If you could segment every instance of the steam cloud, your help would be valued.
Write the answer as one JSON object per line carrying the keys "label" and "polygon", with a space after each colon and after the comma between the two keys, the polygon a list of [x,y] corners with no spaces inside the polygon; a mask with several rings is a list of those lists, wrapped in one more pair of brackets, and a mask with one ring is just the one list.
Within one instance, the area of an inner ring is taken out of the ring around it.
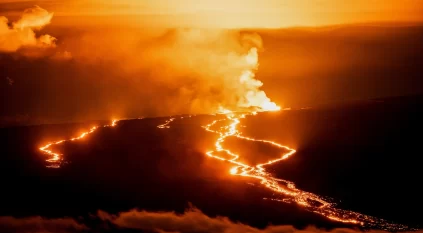
{"label": "steam cloud", "polygon": [[[109,64],[106,69],[119,69],[121,76],[151,84],[150,88],[154,90],[149,97],[151,102],[155,104],[152,108],[159,107],[165,111],[158,111],[157,115],[185,113],[209,113],[225,109],[238,110],[247,108],[273,110],[279,109],[260,89],[263,83],[255,79],[255,72],[258,67],[258,56],[262,46],[261,37],[256,33],[231,30],[195,29],[172,29],[146,39],[134,32],[122,30],[108,34],[102,31],[98,32],[89,32],[79,38],[79,41],[64,38],[67,50],[71,51],[74,60],[84,64]],[[149,93],[144,84],[138,87],[140,93]]]}
{"label": "steam cloud", "polygon": [[[71,28],[52,33],[60,35],[61,45],[56,45],[56,39],[49,35],[37,36],[35,32],[51,22],[53,15],[40,7],[36,6],[26,10],[20,19],[10,24],[4,16],[0,20],[0,51],[28,57],[44,58],[51,61],[45,61],[46,67],[36,72],[50,78],[50,84],[65,85],[71,79],[98,87],[85,98],[100,100],[94,106],[90,106],[91,102],[81,103],[71,103],[77,99],[70,97],[60,100],[47,96],[38,102],[51,103],[63,106],[63,102],[78,105],[77,114],[70,114],[77,116],[69,121],[108,118],[112,116],[131,117],[142,115],[157,116],[178,114],[213,113],[223,109],[238,110],[262,110],[277,110],[278,106],[270,100],[262,89],[263,83],[256,79],[255,74],[259,66],[259,56],[263,47],[261,38],[257,33],[235,30],[213,29],[155,29],[138,30],[123,24],[119,29],[110,26],[98,27]],[[49,118],[42,113],[33,114],[35,118]],[[52,32],[57,29],[51,27]],[[8,75],[15,79],[15,75]],[[51,119],[54,123],[58,119]],[[121,88],[117,89],[116,84]]]}
{"label": "steam cloud", "polygon": [[226,109],[237,110],[240,108],[255,108],[271,110],[277,110],[276,104],[270,102],[265,93],[259,89],[263,84],[259,81],[255,79],[255,72],[258,67],[258,49],[262,49],[262,42],[261,38],[258,34],[233,31],[212,31],[196,29],[186,29],[184,30],[177,30],[173,32],[165,38],[165,43],[160,44],[151,51],[152,55],[150,59],[157,63],[164,63],[168,68],[168,74],[157,74],[161,76],[167,76],[172,74],[178,74],[182,78],[178,83],[184,84],[186,76],[194,86],[184,85],[181,86],[180,93],[182,98],[189,98],[194,105],[190,105],[195,109],[204,106],[208,106],[210,111],[214,112],[220,109]]}
{"label": "steam cloud", "polygon": [[[94,226],[89,226],[71,218],[53,219],[47,219],[39,217],[17,218],[8,216],[0,217],[0,228],[12,232],[18,233],[53,232],[57,233],[84,232],[118,232],[119,229],[126,229],[137,230],[143,232],[159,232],[202,233],[362,233],[358,230],[342,228],[334,229],[330,231],[322,230],[313,227],[309,227],[303,230],[297,229],[289,225],[270,225],[263,229],[259,229],[249,225],[232,221],[226,217],[210,217],[202,213],[200,210],[194,208],[188,210],[182,214],[177,214],[173,212],[154,212],[133,210],[113,215],[103,211],[99,211],[97,216],[102,223],[113,223],[115,230],[111,230],[110,227],[104,228],[107,224],[101,224]],[[386,231],[366,231],[369,233],[386,233]],[[416,233],[423,233],[422,231],[413,231]]]}
{"label": "steam cloud", "polygon": [[57,39],[49,35],[44,35],[37,37],[35,31],[42,29],[45,26],[49,24],[53,16],[53,13],[49,13],[44,9],[38,6],[34,6],[33,8],[26,9],[21,17],[18,21],[13,23],[11,27],[9,26],[7,17],[0,16],[0,52],[17,52],[20,48],[25,47],[48,48],[52,48],[56,46],[55,41]]}

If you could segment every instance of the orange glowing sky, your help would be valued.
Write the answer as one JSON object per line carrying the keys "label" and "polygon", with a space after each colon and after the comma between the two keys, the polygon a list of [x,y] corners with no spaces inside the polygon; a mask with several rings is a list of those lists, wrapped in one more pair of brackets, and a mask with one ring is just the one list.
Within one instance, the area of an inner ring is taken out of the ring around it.
{"label": "orange glowing sky", "polygon": [[257,27],[262,28],[269,27],[316,26],[350,23],[392,21],[423,21],[423,5],[421,0],[350,0],[346,1],[332,0],[32,0],[1,0],[0,7],[3,14],[11,14],[32,5],[37,4],[46,9],[55,12],[55,16],[91,16],[95,15],[110,16],[108,20],[114,21],[123,16],[133,16],[130,21],[135,24],[143,23],[186,26],[223,27]]}

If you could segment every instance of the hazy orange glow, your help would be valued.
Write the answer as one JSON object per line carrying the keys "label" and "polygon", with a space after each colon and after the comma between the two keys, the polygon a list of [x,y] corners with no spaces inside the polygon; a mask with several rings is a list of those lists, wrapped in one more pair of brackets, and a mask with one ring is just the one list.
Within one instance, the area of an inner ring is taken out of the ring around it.
{"label": "hazy orange glow", "polygon": [[38,6],[34,6],[36,7],[30,8],[25,10],[20,20],[13,24],[13,28],[22,30],[28,28],[40,29],[50,23],[54,13],[50,13]]}
{"label": "hazy orange glow", "polygon": [[[59,152],[54,152],[50,147],[52,146],[61,144],[65,142],[74,141],[82,139],[87,136],[87,135],[92,133],[98,129],[100,127],[94,126],[88,131],[84,132],[80,135],[76,137],[68,139],[51,142],[39,148],[41,151],[51,156],[50,158],[45,161],[49,163],[46,167],[53,168],[60,168],[61,164],[63,160],[63,154],[57,153]],[[105,125],[102,127],[113,127],[117,125],[118,120],[113,120],[110,125]]]}
{"label": "hazy orange glow", "polygon": [[[314,26],[375,21],[422,21],[423,5],[420,0],[371,0],[338,1],[334,0],[251,0],[204,0],[200,1],[194,0],[146,0],[142,1],[134,0],[76,0],[70,1],[48,0],[41,0],[36,2],[60,16],[75,16],[112,15],[116,16],[105,20],[116,23],[125,16],[137,16],[125,21],[126,23],[147,25],[213,27],[229,27],[233,28],[246,27],[262,28],[267,27]],[[22,0],[10,0],[9,3],[17,2]]]}

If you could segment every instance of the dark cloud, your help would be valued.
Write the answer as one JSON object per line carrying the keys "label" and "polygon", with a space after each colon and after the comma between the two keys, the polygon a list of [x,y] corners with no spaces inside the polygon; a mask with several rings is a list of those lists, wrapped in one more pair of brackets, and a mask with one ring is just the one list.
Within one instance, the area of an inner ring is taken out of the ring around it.
{"label": "dark cloud", "polygon": [[21,218],[17,218],[9,216],[0,217],[0,232],[21,233],[64,233],[81,232],[88,229],[85,225],[79,223],[71,218],[63,218],[49,219],[43,218],[39,216],[35,217]]}

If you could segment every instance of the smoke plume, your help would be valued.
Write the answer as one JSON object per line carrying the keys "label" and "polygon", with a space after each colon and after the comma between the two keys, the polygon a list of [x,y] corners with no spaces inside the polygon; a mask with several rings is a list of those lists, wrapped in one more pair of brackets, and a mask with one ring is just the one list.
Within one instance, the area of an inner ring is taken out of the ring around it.
{"label": "smoke plume", "polygon": [[49,13],[44,9],[38,6],[34,6],[33,8],[26,9],[20,19],[12,24],[12,26],[10,26],[7,18],[3,16],[0,16],[0,52],[15,52],[24,47],[49,48],[55,47],[57,45],[55,43],[56,39],[49,35],[44,35],[37,37],[35,31],[42,29],[45,26],[49,24],[53,16],[53,13]]}
{"label": "smoke plume", "polygon": [[183,113],[211,113],[223,109],[238,110],[242,109],[269,110],[279,110],[278,106],[269,99],[260,88],[264,84],[255,78],[255,73],[258,68],[258,57],[262,47],[261,37],[256,33],[227,30],[199,29],[171,29],[150,37],[146,37],[130,31],[122,30],[107,34],[101,31],[87,32],[76,40],[65,39],[66,49],[70,51],[75,61],[85,64],[108,64],[106,69],[118,70],[121,76],[140,83],[137,87],[139,92],[149,95],[149,102],[153,104],[152,108],[161,108],[167,111],[158,111],[157,115]]}
{"label": "smoke plume", "polygon": [[[165,42],[152,49],[150,58],[153,62],[164,64],[167,68],[169,73],[165,75],[157,74],[163,76],[177,74],[182,80],[174,80],[178,83],[182,84],[180,89],[181,97],[188,97],[198,106],[191,106],[195,108],[199,106],[210,106],[212,112],[221,109],[239,110],[241,108],[257,108],[261,110],[278,110],[276,104],[272,103],[265,93],[259,89],[263,84],[259,81],[255,79],[255,72],[258,67],[258,50],[262,48],[262,42],[259,34],[233,31],[212,31],[196,29],[186,29],[184,30],[176,30],[169,36],[165,38]],[[194,86],[184,85],[186,81],[186,76]]]}
{"label": "smoke plume", "polygon": [[[10,24],[3,16],[0,26],[0,52],[9,53],[11,65],[16,57],[23,57],[23,63],[33,68],[32,77],[37,76],[40,83],[46,84],[33,106],[48,107],[48,109],[59,109],[53,113],[40,110],[30,114],[35,118],[47,119],[52,118],[52,122],[67,121],[84,121],[88,119],[106,119],[117,116],[125,118],[143,115],[154,116],[181,114],[212,113],[224,110],[279,110],[278,106],[270,100],[262,88],[266,86],[256,78],[256,73],[259,68],[259,56],[263,48],[262,39],[257,33],[237,30],[180,28],[172,29],[156,28],[138,29],[123,24],[118,28],[106,25],[97,27],[65,28],[51,26],[48,31],[60,38],[61,44],[55,45],[56,38],[49,35],[36,35],[36,31],[50,23],[53,15],[40,7],[36,6],[26,10],[19,20]],[[7,115],[26,114],[27,109],[24,102],[19,104],[19,92],[10,92],[8,97],[18,99],[13,105],[16,111]],[[26,75],[10,68],[8,75],[22,85],[29,80],[22,80]],[[36,57],[38,66],[24,60]],[[73,98],[74,93],[78,93],[77,98]],[[65,85],[65,89],[56,88]],[[54,117],[45,114],[60,115]]]}

